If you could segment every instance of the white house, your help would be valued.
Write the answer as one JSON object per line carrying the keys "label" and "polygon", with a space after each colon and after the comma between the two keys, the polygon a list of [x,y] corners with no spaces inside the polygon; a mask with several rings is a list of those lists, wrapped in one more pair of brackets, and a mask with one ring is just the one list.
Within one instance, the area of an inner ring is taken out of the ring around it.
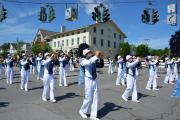
{"label": "white house", "polygon": [[125,41],[123,40],[127,37],[126,36],[116,24],[111,20],[112,21],[110,21],[103,23],[98,23],[83,27],[72,30],[67,31],[63,30],[63,32],[61,32],[48,36],[52,39],[51,43],[52,49],[56,51],[57,50],[62,50],[67,53],[68,52],[71,50],[76,50],[81,43],[86,43],[90,45],[90,47],[93,51],[98,50],[102,51],[104,56],[107,57],[109,56],[112,57],[118,53],[119,49],[119,45]]}

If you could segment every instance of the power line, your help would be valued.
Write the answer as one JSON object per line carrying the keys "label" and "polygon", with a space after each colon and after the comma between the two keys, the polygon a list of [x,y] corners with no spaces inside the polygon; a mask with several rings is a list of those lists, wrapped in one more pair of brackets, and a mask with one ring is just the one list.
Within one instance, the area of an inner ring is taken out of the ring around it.
{"label": "power line", "polygon": [[[2,2],[14,3],[19,4],[46,4],[44,3],[53,4],[99,4],[99,2],[41,2],[27,1],[13,0],[0,0]],[[102,3],[109,4],[132,4],[130,3],[135,4],[139,3],[137,4],[142,3],[148,3],[148,1],[146,0],[138,0],[134,1],[123,1],[109,2],[104,2]],[[154,1],[156,0],[151,0]]]}

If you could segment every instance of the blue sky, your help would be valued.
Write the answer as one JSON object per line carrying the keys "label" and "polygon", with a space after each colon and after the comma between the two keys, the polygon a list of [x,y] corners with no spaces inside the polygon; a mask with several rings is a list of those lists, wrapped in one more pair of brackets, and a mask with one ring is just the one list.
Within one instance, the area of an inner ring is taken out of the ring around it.
{"label": "blue sky", "polygon": [[[8,3],[2,2],[4,6],[8,9],[8,18],[4,21],[0,23],[0,44],[7,42],[15,42],[17,37],[18,38],[27,42],[31,42],[33,39],[39,27],[40,28],[55,31],[60,31],[60,26],[65,25],[67,30],[73,29],[79,27],[89,25],[95,23],[91,18],[91,13],[93,9],[94,5],[79,5],[79,17],[77,21],[71,22],[65,20],[64,15],[65,5],[53,5],[56,10],[56,19],[50,23],[42,23],[38,21],[37,16],[39,9],[42,5],[26,4],[22,4]],[[167,13],[167,6],[170,0],[155,0],[152,7],[158,10],[160,15],[160,21],[155,25],[150,25],[142,24],[141,19],[141,15],[144,8],[148,7],[148,3],[140,3],[132,4],[134,3],[126,4],[108,4],[107,6],[110,8],[111,18],[120,28],[127,36],[126,41],[137,45],[142,43],[144,39],[150,39],[149,46],[156,49],[161,48],[168,47],[169,39],[172,34],[180,28],[180,14],[178,19],[179,24],[176,26],[171,26],[167,25],[166,21]],[[76,0],[37,0],[43,2],[73,2],[78,1]],[[137,0],[100,0],[106,2],[129,1],[139,1]],[[97,0],[78,0],[80,2],[93,2]],[[178,8],[180,13],[180,0],[178,0],[179,4]],[[22,0],[25,1],[37,1],[35,0]]]}

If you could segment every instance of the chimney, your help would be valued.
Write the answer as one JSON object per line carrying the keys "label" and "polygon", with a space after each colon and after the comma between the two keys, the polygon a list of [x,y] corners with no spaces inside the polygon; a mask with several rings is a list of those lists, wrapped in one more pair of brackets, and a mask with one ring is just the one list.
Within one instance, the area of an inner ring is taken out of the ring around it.
{"label": "chimney", "polygon": [[61,33],[66,31],[66,30],[65,26],[62,25],[60,29],[60,31]]}

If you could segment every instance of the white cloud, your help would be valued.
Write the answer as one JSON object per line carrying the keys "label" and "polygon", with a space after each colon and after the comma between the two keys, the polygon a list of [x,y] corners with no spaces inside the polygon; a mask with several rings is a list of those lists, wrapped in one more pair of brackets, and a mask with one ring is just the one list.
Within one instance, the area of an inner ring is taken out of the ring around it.
{"label": "white cloud", "polygon": [[24,24],[19,24],[15,25],[11,26],[13,25],[7,24],[1,25],[0,30],[0,36],[4,36],[13,35],[17,34],[30,35],[35,33],[36,27],[35,29],[31,23],[22,23]]}
{"label": "white cloud", "polygon": [[36,11],[29,11],[18,13],[19,14],[15,16],[17,17],[8,18],[6,21],[6,23],[13,24],[17,22],[19,22],[17,21],[26,17],[32,16],[38,13],[38,10],[34,10]]}
{"label": "white cloud", "polygon": [[[83,7],[85,8],[85,12],[89,15],[92,15],[90,14],[94,11],[94,7],[98,5],[95,4],[84,4]],[[94,0],[80,0],[80,2],[87,3],[108,3],[109,0],[96,0],[98,1]],[[112,5],[110,4],[106,4],[104,5],[110,9]]]}

